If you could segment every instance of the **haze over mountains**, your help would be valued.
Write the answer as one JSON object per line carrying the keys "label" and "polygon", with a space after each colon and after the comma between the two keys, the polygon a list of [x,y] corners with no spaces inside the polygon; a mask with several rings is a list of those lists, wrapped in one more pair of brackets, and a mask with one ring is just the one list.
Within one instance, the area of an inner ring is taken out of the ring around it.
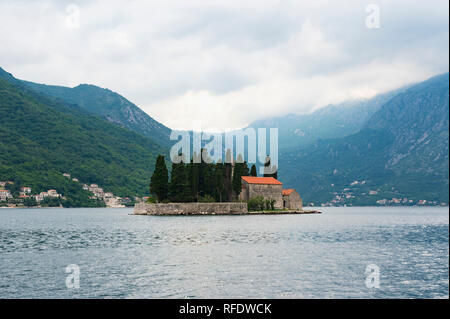
{"label": "haze over mountains", "polygon": [[[407,198],[406,204],[422,199],[448,203],[448,120],[449,90],[448,73],[409,87],[379,95],[371,99],[353,101],[326,107],[308,115],[289,115],[252,123],[249,127],[279,127],[279,177],[286,187],[296,187],[306,203],[342,205],[374,205],[378,201]],[[168,153],[170,129],[159,123],[119,94],[93,85],[80,85],[74,88],[47,85],[18,80],[0,68],[1,89],[0,102],[0,131],[3,135],[0,144],[1,152],[9,152],[8,156],[0,155],[0,179],[17,177],[31,183],[33,178],[25,169],[37,165],[40,178],[46,174],[55,175],[69,170],[75,175],[79,170],[88,182],[95,182],[122,195],[145,194],[156,153]],[[59,186],[55,179],[52,185]]]}
{"label": "haze over mountains", "polygon": [[258,128],[271,128],[275,127],[278,128],[279,140],[279,149],[305,146],[315,142],[319,139],[342,137],[358,132],[372,115],[386,102],[404,89],[400,89],[383,94],[376,95],[372,98],[350,101],[335,105],[330,105],[312,113],[299,115],[291,114],[285,116],[256,121],[249,125],[249,127]]}
{"label": "haze over mountains", "polygon": [[413,86],[389,99],[366,122],[359,132],[342,138],[321,140],[308,147],[298,149],[290,148],[280,154],[280,177],[290,184],[295,184],[304,197],[322,202],[329,202],[334,199],[339,203],[375,204],[377,200],[407,199],[415,202],[421,199],[432,200],[448,203],[449,169],[449,77],[448,72]]}

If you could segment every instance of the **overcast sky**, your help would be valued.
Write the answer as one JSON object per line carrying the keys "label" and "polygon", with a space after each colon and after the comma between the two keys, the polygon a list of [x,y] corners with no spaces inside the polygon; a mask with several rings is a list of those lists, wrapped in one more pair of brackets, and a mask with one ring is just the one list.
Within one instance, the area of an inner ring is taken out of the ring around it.
{"label": "overcast sky", "polygon": [[[108,88],[121,94],[159,121],[173,129],[189,129],[199,120],[203,129],[218,130],[240,128],[257,119],[293,113],[304,113],[327,105],[351,99],[368,97],[448,71],[449,65],[449,1],[398,0],[392,1],[252,1],[248,0],[162,1],[48,1],[0,0],[0,66],[19,78],[41,83],[71,86],[86,83]],[[379,9],[379,29],[374,9],[366,10],[368,4],[377,4]]]}

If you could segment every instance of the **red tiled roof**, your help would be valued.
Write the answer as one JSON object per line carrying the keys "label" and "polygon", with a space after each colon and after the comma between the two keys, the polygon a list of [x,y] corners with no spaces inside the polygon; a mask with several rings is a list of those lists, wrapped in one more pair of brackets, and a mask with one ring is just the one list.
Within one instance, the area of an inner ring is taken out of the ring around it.
{"label": "red tiled roof", "polygon": [[294,189],[283,189],[282,191],[282,195],[284,196],[288,196],[294,191],[296,190]]}
{"label": "red tiled roof", "polygon": [[282,183],[276,179],[272,177],[261,177],[245,176],[240,177],[245,181],[250,184],[267,184],[278,185],[282,185]]}

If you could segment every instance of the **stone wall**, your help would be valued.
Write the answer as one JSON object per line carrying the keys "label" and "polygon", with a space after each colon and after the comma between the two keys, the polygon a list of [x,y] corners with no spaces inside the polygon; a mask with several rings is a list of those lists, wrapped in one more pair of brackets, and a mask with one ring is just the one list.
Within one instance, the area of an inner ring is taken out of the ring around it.
{"label": "stone wall", "polygon": [[257,196],[261,196],[267,199],[275,199],[275,209],[283,209],[282,190],[282,185],[266,184],[250,184],[244,181],[242,181],[243,186],[241,194],[239,199],[246,201]]}
{"label": "stone wall", "polygon": [[299,194],[295,191],[293,191],[290,195],[286,196],[283,196],[284,206],[284,208],[289,209],[298,210],[303,210],[302,199]]}
{"label": "stone wall", "polygon": [[217,215],[244,214],[248,213],[247,208],[247,203],[228,202],[230,203],[159,203],[155,204],[147,203],[139,203],[134,206],[134,214],[139,215]]}

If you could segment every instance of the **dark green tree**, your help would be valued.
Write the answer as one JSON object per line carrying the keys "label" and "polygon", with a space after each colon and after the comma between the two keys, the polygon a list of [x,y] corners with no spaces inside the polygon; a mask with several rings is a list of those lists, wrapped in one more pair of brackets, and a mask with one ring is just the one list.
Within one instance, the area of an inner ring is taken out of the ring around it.
{"label": "dark green tree", "polygon": [[250,174],[247,162],[245,160],[242,167],[242,175],[240,176],[250,176]]}
{"label": "dark green tree", "polygon": [[201,183],[200,192],[201,196],[207,196],[213,197],[215,193],[215,164],[210,156],[207,151],[207,149],[202,149],[202,161],[200,170],[201,176],[201,180],[200,178]]}
{"label": "dark green tree", "polygon": [[37,206],[37,202],[36,202],[35,198],[31,197],[29,197],[23,200],[25,201],[23,202],[24,206],[28,207],[32,207]]}
{"label": "dark green tree", "polygon": [[188,182],[187,175],[187,169],[186,165],[182,162],[178,163],[173,163],[172,165],[171,178],[168,189],[168,197],[171,202],[189,202],[191,197],[190,190],[190,186]]}
{"label": "dark green tree", "polygon": [[222,202],[225,197],[224,176],[224,164],[220,162],[217,162],[215,166],[215,194],[216,194],[215,198],[220,202]]}
{"label": "dark green tree", "polygon": [[258,177],[257,176],[257,170],[255,165],[254,163],[251,167],[250,176]]}
{"label": "dark green tree", "polygon": [[165,162],[164,155],[158,155],[155,166],[154,172],[151,178],[150,187],[150,193],[155,195],[158,201],[160,202],[166,199],[168,195],[168,171]]}
{"label": "dark green tree", "polygon": [[226,155],[224,166],[224,180],[223,180],[225,192],[225,196],[224,200],[226,201],[230,201],[232,196],[232,162],[233,160],[231,154],[231,150],[227,148]]}
{"label": "dark green tree", "polygon": [[14,183],[10,184],[8,182],[5,186],[5,189],[10,190],[11,195],[16,198],[19,196],[20,192],[21,185],[23,184],[21,180],[16,179],[15,178]]}
{"label": "dark green tree", "polygon": [[196,202],[199,196],[200,171],[200,165],[199,161],[200,161],[199,155],[195,152],[194,151],[193,158],[191,158],[190,162],[187,166],[188,173],[188,177],[190,188],[191,196],[192,200]]}
{"label": "dark green tree", "polygon": [[232,187],[234,194],[235,194],[237,198],[241,192],[242,188],[241,178],[248,170],[247,164],[244,162],[241,155],[239,155],[236,161],[234,168],[232,182]]}

